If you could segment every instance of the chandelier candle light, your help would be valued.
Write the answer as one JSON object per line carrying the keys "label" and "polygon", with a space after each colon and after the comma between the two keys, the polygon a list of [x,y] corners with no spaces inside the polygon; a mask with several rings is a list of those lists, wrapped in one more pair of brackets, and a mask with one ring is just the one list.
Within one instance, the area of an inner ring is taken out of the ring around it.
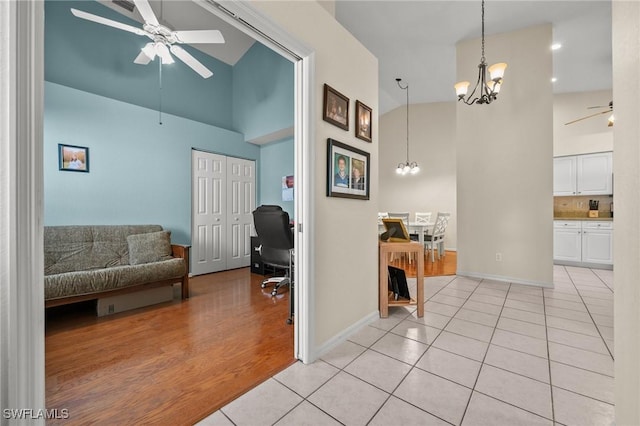
{"label": "chandelier candle light", "polygon": [[409,96],[408,83],[404,88],[401,84],[401,79],[396,77],[396,81],[398,85],[402,90],[406,90],[406,127],[407,149],[407,158],[406,163],[400,163],[396,169],[396,173],[403,175],[409,173],[414,174],[418,173],[420,169],[416,161],[410,163],[409,158]]}
{"label": "chandelier candle light", "polygon": [[[479,72],[478,79],[475,87],[469,96],[465,97],[467,93],[470,82],[466,81],[459,82],[454,85],[458,99],[468,105],[477,104],[489,104],[496,99],[500,89],[507,63],[497,63],[487,67],[485,57],[484,5],[485,1],[482,0],[482,15],[481,60],[478,66]],[[490,76],[489,80],[486,79],[487,68]]]}

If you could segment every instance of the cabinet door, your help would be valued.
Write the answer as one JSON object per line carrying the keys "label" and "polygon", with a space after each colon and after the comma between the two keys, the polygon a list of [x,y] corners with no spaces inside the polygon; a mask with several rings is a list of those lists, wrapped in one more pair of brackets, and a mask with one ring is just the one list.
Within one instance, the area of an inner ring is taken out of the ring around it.
{"label": "cabinet door", "polygon": [[606,152],[604,153],[590,154],[577,156],[577,186],[576,190],[578,195],[605,195],[612,194],[612,152]]}
{"label": "cabinet door", "polygon": [[570,156],[568,157],[558,157],[554,158],[554,174],[553,178],[554,184],[554,195],[559,196],[576,195],[576,184],[577,172],[576,165],[577,161],[575,156]]}
{"label": "cabinet door", "polygon": [[612,230],[604,229],[584,229],[582,236],[582,261],[586,263],[613,264],[613,255]]}
{"label": "cabinet door", "polygon": [[567,261],[580,262],[582,257],[581,232],[579,229],[554,229],[554,260],[562,260]]}

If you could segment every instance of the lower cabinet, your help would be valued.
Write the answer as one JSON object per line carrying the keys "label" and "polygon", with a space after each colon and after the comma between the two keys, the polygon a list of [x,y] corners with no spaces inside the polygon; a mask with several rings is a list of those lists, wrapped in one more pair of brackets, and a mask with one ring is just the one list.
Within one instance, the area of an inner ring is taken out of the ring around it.
{"label": "lower cabinet", "polygon": [[613,264],[613,222],[607,221],[554,221],[554,261],[577,263],[611,265]]}

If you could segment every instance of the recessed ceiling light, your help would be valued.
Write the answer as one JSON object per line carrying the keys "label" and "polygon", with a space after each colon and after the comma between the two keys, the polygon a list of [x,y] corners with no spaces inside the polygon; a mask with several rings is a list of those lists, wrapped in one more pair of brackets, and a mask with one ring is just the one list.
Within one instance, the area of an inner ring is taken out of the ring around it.
{"label": "recessed ceiling light", "polygon": [[558,80],[557,79],[556,77],[552,77],[551,80],[552,83],[554,83]]}
{"label": "recessed ceiling light", "polygon": [[551,45],[551,49],[553,50],[557,50],[561,48],[562,46],[563,45],[559,43],[555,43]]}

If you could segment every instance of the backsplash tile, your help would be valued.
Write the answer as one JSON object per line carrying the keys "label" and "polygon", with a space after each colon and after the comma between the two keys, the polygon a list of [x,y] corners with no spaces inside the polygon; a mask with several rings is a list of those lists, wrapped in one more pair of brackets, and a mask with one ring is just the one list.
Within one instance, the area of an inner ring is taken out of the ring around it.
{"label": "backsplash tile", "polygon": [[607,218],[611,216],[611,204],[613,203],[614,197],[612,196],[603,195],[599,196],[558,196],[554,197],[554,217],[588,217],[589,205],[589,200],[595,200],[599,201],[599,217]]}

